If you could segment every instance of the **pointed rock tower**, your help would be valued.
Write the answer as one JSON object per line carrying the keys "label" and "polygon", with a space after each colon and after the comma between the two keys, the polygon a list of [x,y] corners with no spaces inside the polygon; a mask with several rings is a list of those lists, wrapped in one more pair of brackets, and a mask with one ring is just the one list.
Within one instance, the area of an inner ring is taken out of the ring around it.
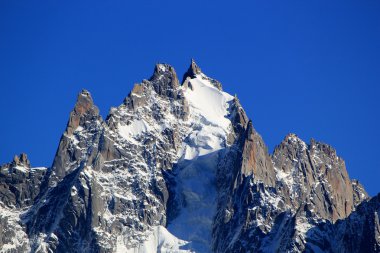
{"label": "pointed rock tower", "polygon": [[90,93],[86,90],[82,90],[78,95],[76,103],[73,110],[70,114],[69,120],[65,131],[61,138],[52,166],[52,177],[50,181],[59,181],[65,177],[69,173],[77,168],[82,161],[88,161],[96,152],[94,144],[99,138],[103,129],[102,124],[103,120],[99,114],[99,110],[94,104]]}

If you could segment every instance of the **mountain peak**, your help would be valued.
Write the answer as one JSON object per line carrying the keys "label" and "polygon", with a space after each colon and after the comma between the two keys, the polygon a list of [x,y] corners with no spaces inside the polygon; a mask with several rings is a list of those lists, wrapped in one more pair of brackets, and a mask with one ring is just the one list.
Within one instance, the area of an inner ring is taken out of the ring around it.
{"label": "mountain peak", "polygon": [[284,142],[293,143],[291,144],[300,143],[306,144],[305,143],[299,136],[294,133],[289,133],[285,136],[284,141]]}
{"label": "mountain peak", "polygon": [[[153,81],[159,79],[161,75],[172,77],[173,79],[177,79],[177,75],[174,68],[170,65],[165,63],[157,63],[155,66],[153,75],[152,76],[149,81]],[[177,85],[178,87],[178,84]]]}
{"label": "mountain peak", "polygon": [[30,162],[25,153],[21,153],[20,156],[15,155],[13,159],[12,164],[14,166],[23,166],[29,168],[30,168]]}
{"label": "mountain peak", "polygon": [[84,89],[78,94],[76,103],[74,109],[74,111],[81,115],[87,112],[94,107],[94,105],[92,97],[89,91],[85,89]]}
{"label": "mountain peak", "polygon": [[154,90],[160,95],[165,95],[171,97],[175,97],[175,92],[179,86],[179,82],[175,70],[172,66],[168,64],[158,63],[155,67],[154,72],[152,76],[149,80],[153,86]]}
{"label": "mountain peak", "polygon": [[182,83],[189,77],[191,79],[195,78],[196,76],[197,75],[202,73],[201,69],[200,68],[196,63],[194,59],[191,59],[191,63],[186,73],[184,74]]}
{"label": "mountain peak", "polygon": [[211,84],[213,86],[219,90],[222,91],[222,86],[220,82],[207,76],[203,73],[201,69],[196,63],[193,58],[192,60],[191,58],[191,63],[187,71],[183,76],[182,85],[183,85],[187,83],[185,82],[195,78],[200,78],[204,80],[208,80]]}
{"label": "mountain peak", "polygon": [[288,133],[285,138],[285,140],[292,139],[301,139],[296,135],[298,134],[292,133]]}
{"label": "mountain peak", "polygon": [[79,126],[85,122],[84,118],[92,117],[96,117],[99,116],[99,109],[95,106],[91,95],[89,91],[85,89],[84,89],[78,94],[77,99],[75,106],[73,110],[70,114],[70,118],[67,127],[67,132],[70,136],[74,130]]}
{"label": "mountain peak", "polygon": [[302,151],[306,150],[308,149],[308,145],[299,137],[294,133],[288,133],[283,140],[275,149],[288,146],[291,146],[298,150],[298,149]]}
{"label": "mountain peak", "polygon": [[156,74],[162,74],[166,72],[172,73],[174,70],[174,69],[171,65],[163,63],[157,63],[155,66],[154,72],[154,76]]}

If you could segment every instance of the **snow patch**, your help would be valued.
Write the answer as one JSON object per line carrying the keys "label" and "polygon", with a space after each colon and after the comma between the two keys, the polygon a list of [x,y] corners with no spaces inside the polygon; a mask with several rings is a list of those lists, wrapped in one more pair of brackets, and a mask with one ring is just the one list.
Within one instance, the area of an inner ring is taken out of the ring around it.
{"label": "snow patch", "polygon": [[123,125],[119,124],[118,127],[118,131],[121,136],[126,139],[130,139],[131,137],[135,137],[140,135],[145,132],[149,131],[150,128],[148,124],[143,120],[134,120],[128,125]]}
{"label": "snow patch", "polygon": [[166,67],[162,64],[158,64],[157,66],[159,69],[160,70],[163,72],[167,71],[166,70]]}
{"label": "snow patch", "polygon": [[158,252],[163,253],[176,252],[180,253],[183,252],[192,252],[185,249],[187,242],[179,239],[170,233],[165,227],[161,226],[154,227],[152,232],[149,236],[147,240],[137,247],[136,248],[128,249],[125,247],[120,238],[118,240],[116,253],[154,253]]}
{"label": "snow patch", "polygon": [[20,171],[24,173],[27,173],[29,170],[29,168],[22,166],[17,166],[13,167],[13,168]]}

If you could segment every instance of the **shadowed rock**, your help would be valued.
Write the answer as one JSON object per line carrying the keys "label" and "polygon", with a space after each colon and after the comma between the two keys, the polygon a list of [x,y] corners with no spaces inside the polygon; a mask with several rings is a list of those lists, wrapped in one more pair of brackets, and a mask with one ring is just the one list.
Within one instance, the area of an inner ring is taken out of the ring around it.
{"label": "shadowed rock", "polygon": [[0,168],[0,206],[1,203],[10,208],[20,208],[28,206],[32,204],[39,193],[40,189],[41,183],[46,172],[46,168],[30,169],[30,162],[24,152],[19,156],[16,155],[11,163],[4,164]]}
{"label": "shadowed rock", "polygon": [[182,84],[183,86],[187,86],[192,89],[191,80],[197,77],[199,77],[205,80],[207,80],[216,88],[221,91],[222,91],[222,86],[220,82],[207,76],[203,74],[199,66],[195,63],[194,59],[191,59],[191,63],[187,71],[184,75],[183,77]]}
{"label": "shadowed rock", "polygon": [[188,77],[191,79],[195,78],[196,76],[197,75],[202,73],[201,69],[200,68],[193,59],[191,59],[191,63],[187,71],[183,76],[182,84]]}
{"label": "shadowed rock", "polygon": [[175,71],[173,67],[167,64],[156,64],[153,75],[149,80],[153,86],[155,91],[160,95],[169,96],[167,97],[175,98],[177,94],[177,88],[179,87],[179,83],[176,72]]}

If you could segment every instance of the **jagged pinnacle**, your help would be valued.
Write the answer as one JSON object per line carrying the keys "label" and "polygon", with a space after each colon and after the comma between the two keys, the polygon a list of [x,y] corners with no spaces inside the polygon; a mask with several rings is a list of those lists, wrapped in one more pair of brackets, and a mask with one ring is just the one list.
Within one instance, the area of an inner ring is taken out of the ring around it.
{"label": "jagged pinnacle", "polygon": [[78,95],[76,103],[74,108],[70,115],[70,118],[67,127],[67,132],[70,136],[74,130],[80,125],[86,121],[81,118],[86,117],[90,117],[95,116],[96,118],[99,114],[99,109],[94,105],[93,100],[89,91],[84,89],[78,94]]}
{"label": "jagged pinnacle", "polygon": [[12,164],[14,166],[21,165],[19,166],[24,166],[28,168],[30,168],[30,161],[28,159],[26,154],[25,153],[21,153],[20,156],[15,155],[13,159]]}
{"label": "jagged pinnacle", "polygon": [[78,94],[78,95],[76,103],[74,110],[76,112],[79,114],[83,114],[87,111],[93,107],[93,100],[89,91],[84,89]]}
{"label": "jagged pinnacle", "polygon": [[291,143],[293,145],[300,145],[305,148],[307,148],[308,145],[307,145],[305,141],[302,140],[299,136],[294,133],[288,133],[285,137],[283,141],[281,142],[284,143]]}
{"label": "jagged pinnacle", "polygon": [[192,73],[196,75],[196,74],[200,74],[202,72],[200,68],[196,63],[194,59],[191,59],[191,64],[189,68],[189,69],[191,72]]}
{"label": "jagged pinnacle", "polygon": [[187,77],[193,78],[197,77],[195,76],[202,73],[202,72],[200,68],[196,63],[194,59],[191,59],[191,63],[186,73],[184,74],[182,83],[184,83],[184,81],[185,81]]}
{"label": "jagged pinnacle", "polygon": [[284,139],[286,140],[291,139],[301,139],[294,133],[288,133],[285,137]]}
{"label": "jagged pinnacle", "polygon": [[171,66],[172,65],[159,63],[160,64],[156,64],[153,75],[149,80],[153,86],[156,92],[161,95],[166,95],[171,97],[175,97],[174,91],[179,87],[179,83],[175,69]]}
{"label": "jagged pinnacle", "polygon": [[151,81],[155,79],[164,74],[166,74],[171,77],[173,78],[171,79],[177,79],[177,76],[175,70],[171,65],[163,63],[157,63],[155,66],[153,75],[150,79]]}

